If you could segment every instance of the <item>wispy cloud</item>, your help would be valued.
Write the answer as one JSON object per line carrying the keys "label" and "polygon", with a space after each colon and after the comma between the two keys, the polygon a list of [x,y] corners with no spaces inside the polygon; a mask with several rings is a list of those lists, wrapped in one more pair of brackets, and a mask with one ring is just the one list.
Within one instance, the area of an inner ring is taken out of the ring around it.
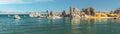
{"label": "wispy cloud", "polygon": [[55,0],[34,0],[37,2],[46,2],[53,1]]}
{"label": "wispy cloud", "polygon": [[50,2],[55,0],[0,0],[0,4],[20,4],[29,3],[42,2]]}

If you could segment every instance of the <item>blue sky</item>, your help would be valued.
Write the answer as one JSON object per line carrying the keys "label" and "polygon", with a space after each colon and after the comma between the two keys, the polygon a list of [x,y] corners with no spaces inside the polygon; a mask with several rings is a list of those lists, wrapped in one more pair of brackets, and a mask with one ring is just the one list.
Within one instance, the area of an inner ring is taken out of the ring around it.
{"label": "blue sky", "polygon": [[72,6],[77,8],[81,10],[82,8],[86,8],[91,7],[96,8],[97,11],[109,11],[114,10],[118,8],[120,8],[120,1],[119,3],[120,0],[0,0],[0,11],[4,11],[13,12],[11,11],[15,12],[13,11],[18,12],[24,12],[37,11],[44,11],[48,10],[53,11],[61,11],[65,9],[65,10],[69,11],[69,6]]}

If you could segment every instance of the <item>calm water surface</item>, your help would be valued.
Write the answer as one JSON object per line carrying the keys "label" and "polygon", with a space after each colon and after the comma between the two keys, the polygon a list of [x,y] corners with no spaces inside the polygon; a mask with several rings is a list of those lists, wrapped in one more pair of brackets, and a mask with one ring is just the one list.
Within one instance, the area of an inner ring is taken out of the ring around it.
{"label": "calm water surface", "polygon": [[21,20],[17,20],[13,19],[13,15],[8,16],[6,15],[0,15],[0,34],[120,34],[120,20],[110,19],[83,19],[73,18],[69,18],[55,19],[40,18],[29,18],[28,15],[20,15],[22,19]]}

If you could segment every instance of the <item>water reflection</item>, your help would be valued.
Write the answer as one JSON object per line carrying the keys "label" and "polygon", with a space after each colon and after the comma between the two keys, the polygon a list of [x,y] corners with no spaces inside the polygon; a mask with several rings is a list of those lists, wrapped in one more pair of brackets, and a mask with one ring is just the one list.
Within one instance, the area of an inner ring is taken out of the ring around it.
{"label": "water reflection", "polygon": [[76,25],[80,23],[80,18],[71,18],[71,23],[72,25]]}
{"label": "water reflection", "polygon": [[[97,33],[98,34],[100,34],[98,32],[100,31],[100,32],[105,31],[109,31],[112,30],[107,28],[112,28],[114,27],[110,25],[112,24],[108,22],[111,20],[108,21],[108,19],[81,19],[83,20],[76,18],[72,18],[71,21],[71,33],[74,34],[96,34],[97,31]],[[109,32],[103,32],[106,33],[111,33]],[[101,24],[99,26],[96,24]],[[113,21],[112,23],[114,23]],[[116,22],[116,21],[115,20],[115,22]],[[117,21],[117,23],[118,23],[118,22]],[[103,29],[103,30],[102,31],[102,29]],[[103,33],[102,32],[102,34],[103,34]]]}
{"label": "water reflection", "polygon": [[[112,19],[112,22],[116,23],[120,23],[120,19]],[[110,20],[110,19],[109,18],[109,20]]]}
{"label": "water reflection", "polygon": [[[57,20],[59,19],[48,19],[48,23],[52,23],[49,25],[50,27],[49,27],[47,32],[49,32],[49,33],[54,33],[54,34],[57,34],[53,32],[57,32],[57,33],[60,32],[64,34],[104,34],[105,33],[105,34],[111,33],[111,32],[113,33],[117,31],[112,29],[119,29],[115,27],[115,26],[113,27],[112,25],[114,24],[112,24],[110,22],[114,23],[114,21],[111,21],[111,19],[80,19],[80,18],[63,18],[61,22],[58,22],[58,23],[63,23],[59,25],[57,24],[57,25],[54,24],[53,23],[56,23]],[[58,31],[55,31],[58,30]],[[119,30],[117,32],[118,32]],[[103,31],[105,31],[103,32]],[[119,21],[119,20],[118,20]],[[115,22],[116,22],[116,21]],[[118,22],[117,22],[118,23]],[[115,27],[115,28],[114,27]]]}
{"label": "water reflection", "polygon": [[54,19],[47,18],[49,24],[53,24],[54,23]]}

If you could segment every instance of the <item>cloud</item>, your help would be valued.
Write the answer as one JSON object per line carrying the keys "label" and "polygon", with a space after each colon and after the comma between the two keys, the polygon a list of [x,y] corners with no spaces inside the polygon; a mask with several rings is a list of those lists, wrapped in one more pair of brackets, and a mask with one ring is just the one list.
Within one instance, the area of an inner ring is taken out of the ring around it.
{"label": "cloud", "polygon": [[21,0],[0,0],[0,4],[7,4],[18,3],[25,3]]}
{"label": "cloud", "polygon": [[53,1],[55,0],[34,0],[37,2],[44,2]]}
{"label": "cloud", "polygon": [[20,4],[29,3],[42,2],[50,2],[55,0],[0,0],[0,4]]}

